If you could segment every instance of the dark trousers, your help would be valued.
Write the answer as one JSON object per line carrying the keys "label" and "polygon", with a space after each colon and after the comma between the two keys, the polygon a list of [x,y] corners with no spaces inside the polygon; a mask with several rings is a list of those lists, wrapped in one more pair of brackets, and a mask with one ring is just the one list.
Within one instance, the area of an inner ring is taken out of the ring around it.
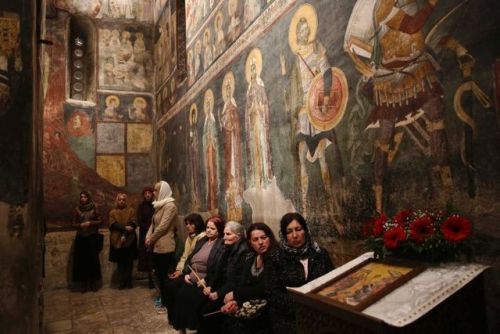
{"label": "dark trousers", "polygon": [[133,260],[131,259],[124,259],[117,262],[117,267],[119,275],[120,284],[120,288],[131,288],[132,286],[132,280]]}
{"label": "dark trousers", "polygon": [[168,278],[168,274],[172,271],[172,268],[174,264],[174,251],[169,253],[153,253],[152,262],[153,260],[153,270],[154,268],[156,278],[157,278],[161,294],[162,305],[167,307],[167,295],[166,290],[165,283]]}

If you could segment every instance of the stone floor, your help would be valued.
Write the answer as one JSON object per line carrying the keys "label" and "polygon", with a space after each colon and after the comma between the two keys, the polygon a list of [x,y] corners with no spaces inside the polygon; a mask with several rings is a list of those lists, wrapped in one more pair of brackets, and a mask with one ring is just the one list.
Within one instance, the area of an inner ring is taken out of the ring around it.
{"label": "stone floor", "polygon": [[137,286],[129,290],[120,290],[108,288],[103,288],[96,292],[89,292],[85,293],[75,292],[65,289],[55,289],[44,292],[44,320],[45,334],[87,333],[112,334],[153,333],[171,334],[178,333],[167,323],[166,314],[157,314],[154,307],[155,291],[143,286]]}

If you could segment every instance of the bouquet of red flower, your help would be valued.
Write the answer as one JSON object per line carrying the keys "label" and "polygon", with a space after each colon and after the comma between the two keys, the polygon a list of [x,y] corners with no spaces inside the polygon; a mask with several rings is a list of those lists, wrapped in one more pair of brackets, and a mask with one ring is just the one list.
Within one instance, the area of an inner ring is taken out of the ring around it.
{"label": "bouquet of red flower", "polygon": [[369,220],[363,227],[363,233],[367,240],[367,247],[374,251],[375,258],[383,258],[388,254],[411,259],[435,262],[454,260],[465,254],[470,259],[472,252],[472,247],[471,243],[472,225],[471,221],[464,217],[456,214],[448,215],[442,212],[435,212],[403,210],[391,218],[384,213]]}

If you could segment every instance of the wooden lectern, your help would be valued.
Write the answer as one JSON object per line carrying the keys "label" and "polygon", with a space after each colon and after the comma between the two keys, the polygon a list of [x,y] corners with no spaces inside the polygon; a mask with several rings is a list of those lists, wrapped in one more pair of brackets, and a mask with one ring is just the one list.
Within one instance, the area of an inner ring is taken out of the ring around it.
{"label": "wooden lectern", "polygon": [[[394,286],[393,282],[378,290],[379,282],[389,282],[379,271],[366,283],[368,269],[365,265],[371,261],[372,253],[367,253],[300,288],[289,288],[290,293],[296,304],[297,333],[312,333],[316,334],[337,333],[355,334],[388,333],[416,333],[420,334],[443,333],[471,333],[475,334],[487,333],[487,323],[483,291],[483,273],[487,266],[476,264],[468,264],[452,263],[418,269]],[[404,276],[389,268],[387,275],[397,277]],[[361,296],[366,296],[370,303],[364,303]],[[359,281],[365,279],[365,284]]]}

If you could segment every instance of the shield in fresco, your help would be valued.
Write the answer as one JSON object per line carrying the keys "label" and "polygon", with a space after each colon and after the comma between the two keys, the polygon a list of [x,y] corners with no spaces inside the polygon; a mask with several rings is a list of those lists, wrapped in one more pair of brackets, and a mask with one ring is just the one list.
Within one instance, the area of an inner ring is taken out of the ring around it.
{"label": "shield in fresco", "polygon": [[348,86],[346,77],[343,71],[337,67],[333,67],[320,74],[316,75],[312,81],[308,95],[308,116],[311,123],[318,129],[322,131],[327,131],[333,129],[340,122],[344,115],[348,99]]}

